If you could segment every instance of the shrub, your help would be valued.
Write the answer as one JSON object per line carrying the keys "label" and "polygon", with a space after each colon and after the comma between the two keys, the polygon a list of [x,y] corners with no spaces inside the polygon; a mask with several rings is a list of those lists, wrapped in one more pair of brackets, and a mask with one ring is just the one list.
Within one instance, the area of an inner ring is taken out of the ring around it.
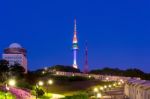
{"label": "shrub", "polygon": [[43,96],[45,93],[43,89],[41,89],[37,88],[36,91],[37,96]]}

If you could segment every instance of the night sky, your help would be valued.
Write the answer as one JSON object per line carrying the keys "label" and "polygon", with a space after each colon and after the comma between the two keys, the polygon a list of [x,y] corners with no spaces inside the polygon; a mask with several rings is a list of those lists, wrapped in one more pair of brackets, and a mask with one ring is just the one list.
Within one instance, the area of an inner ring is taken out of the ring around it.
{"label": "night sky", "polygon": [[20,44],[27,49],[28,55],[29,69],[33,70],[47,66],[50,66],[58,64],[68,65],[72,65],[72,43],[74,19],[76,16],[77,23],[77,27],[79,44],[78,59],[78,63],[81,70],[83,68],[84,60],[84,47],[86,39],[88,44],[89,65],[91,70],[92,69],[107,67],[117,67],[121,69],[134,68],[138,68],[146,72],[150,72],[150,4],[149,0],[1,0],[0,3],[0,54],[2,54],[4,48],[8,47],[11,43],[16,42]]}

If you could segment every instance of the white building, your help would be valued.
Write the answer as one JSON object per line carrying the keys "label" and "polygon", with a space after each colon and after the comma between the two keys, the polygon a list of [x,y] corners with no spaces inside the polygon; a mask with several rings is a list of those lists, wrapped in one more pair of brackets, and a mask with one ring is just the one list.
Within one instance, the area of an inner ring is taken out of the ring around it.
{"label": "white building", "polygon": [[22,48],[20,44],[16,43],[12,43],[8,48],[4,49],[4,54],[2,55],[3,59],[7,60],[8,62],[9,60],[9,64],[10,66],[16,64],[14,63],[19,63],[20,65],[24,67],[25,71],[26,74],[27,72],[27,60],[26,53],[26,49]]}

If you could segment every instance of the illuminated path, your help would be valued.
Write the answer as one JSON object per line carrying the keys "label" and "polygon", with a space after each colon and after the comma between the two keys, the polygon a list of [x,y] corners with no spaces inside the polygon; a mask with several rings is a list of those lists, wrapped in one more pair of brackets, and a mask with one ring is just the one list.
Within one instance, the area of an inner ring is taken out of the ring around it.
{"label": "illuminated path", "polygon": [[32,95],[28,92],[24,90],[16,88],[11,87],[10,90],[10,92],[16,96],[16,99],[35,99],[35,96]]}

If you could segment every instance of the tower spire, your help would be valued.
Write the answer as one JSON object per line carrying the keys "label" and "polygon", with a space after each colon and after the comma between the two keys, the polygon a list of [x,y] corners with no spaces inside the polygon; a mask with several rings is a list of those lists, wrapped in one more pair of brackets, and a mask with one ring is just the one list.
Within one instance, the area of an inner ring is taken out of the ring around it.
{"label": "tower spire", "polygon": [[77,43],[78,42],[77,39],[77,28],[76,23],[76,19],[74,19],[74,34],[73,39],[73,43]]}
{"label": "tower spire", "polygon": [[76,17],[74,20],[74,32],[75,34],[77,29],[76,26]]}

